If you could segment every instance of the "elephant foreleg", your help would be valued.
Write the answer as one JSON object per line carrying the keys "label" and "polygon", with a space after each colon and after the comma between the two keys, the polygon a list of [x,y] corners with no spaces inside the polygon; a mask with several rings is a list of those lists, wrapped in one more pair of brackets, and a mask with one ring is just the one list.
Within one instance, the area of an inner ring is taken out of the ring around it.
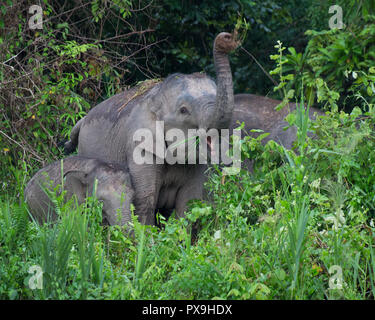
{"label": "elephant foreleg", "polygon": [[135,197],[134,201],[135,211],[139,218],[139,220],[142,224],[153,225],[155,224],[155,211],[159,194],[161,177],[160,174],[161,171],[158,165],[144,165],[140,166],[133,163],[130,163],[129,167],[132,181],[134,187],[135,193]]}

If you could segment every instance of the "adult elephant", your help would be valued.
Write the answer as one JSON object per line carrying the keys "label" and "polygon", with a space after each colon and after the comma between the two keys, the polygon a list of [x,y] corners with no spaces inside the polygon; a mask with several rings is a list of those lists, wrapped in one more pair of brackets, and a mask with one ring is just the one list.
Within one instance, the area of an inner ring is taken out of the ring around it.
{"label": "adult elephant", "polygon": [[[66,150],[71,151],[78,143],[78,155],[93,158],[97,158],[108,162],[127,163],[135,192],[134,206],[141,222],[147,224],[155,224],[155,218],[154,213],[156,209],[176,209],[177,216],[183,216],[187,202],[192,199],[199,199],[203,197],[203,185],[206,178],[204,173],[208,165],[203,164],[179,164],[159,163],[160,155],[157,150],[157,123],[163,122],[165,137],[171,129],[180,129],[187,136],[188,129],[202,129],[206,131],[212,128],[228,128],[233,110],[233,89],[232,78],[228,55],[238,44],[234,36],[228,33],[221,33],[215,38],[213,52],[216,71],[217,84],[204,74],[173,74],[154,86],[145,93],[137,96],[138,88],[114,96],[96,106],[82,119],[76,124],[71,133],[71,139],[66,145]],[[141,143],[135,139],[139,130],[146,130],[151,133],[153,145],[152,150],[146,148],[142,151],[153,159],[152,163],[139,164],[134,157],[135,151],[139,149]],[[168,147],[175,143],[166,138],[161,142]],[[180,148],[186,149],[187,145],[186,141],[180,141]],[[209,148],[211,142],[207,140]]]}

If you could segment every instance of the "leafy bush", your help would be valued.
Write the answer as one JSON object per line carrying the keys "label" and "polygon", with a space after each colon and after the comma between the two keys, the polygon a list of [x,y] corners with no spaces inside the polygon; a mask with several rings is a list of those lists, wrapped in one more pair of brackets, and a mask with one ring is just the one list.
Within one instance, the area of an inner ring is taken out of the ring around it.
{"label": "leafy bush", "polygon": [[[132,70],[138,68],[138,64],[134,62],[137,57],[148,46],[139,41],[132,39],[132,34],[125,34],[127,40],[119,45],[105,38],[111,35],[98,32],[98,23],[92,22],[100,20],[112,26],[109,31],[118,34],[118,28],[113,28],[112,19],[118,20],[117,13],[125,17],[130,13],[129,1],[112,1],[107,19],[103,17],[103,5],[96,1],[77,7],[75,1],[66,1],[64,5],[57,2],[44,1],[42,5],[43,9],[43,26],[41,30],[28,28],[31,15],[28,11],[33,2],[28,0],[20,1],[7,0],[7,5],[1,7],[0,56],[1,65],[0,74],[0,155],[1,161],[8,165],[0,167],[0,175],[3,182],[1,189],[11,191],[10,186],[19,182],[10,168],[24,167],[28,170],[62,156],[61,150],[57,145],[67,138],[73,125],[86,114],[90,107],[120,91],[120,84],[130,84],[123,77]],[[81,16],[75,16],[80,9],[91,17],[79,27]],[[127,25],[123,32],[132,31],[132,25]],[[133,32],[133,37],[145,32]],[[135,67],[123,67],[133,62]]]}
{"label": "leafy bush", "polygon": [[[316,101],[319,106],[323,108],[329,106],[334,110],[343,109],[348,112],[352,111],[354,107],[358,106],[363,110],[368,110],[368,104],[375,103],[375,66],[374,62],[375,56],[375,43],[374,39],[375,31],[374,22],[375,17],[369,14],[367,7],[363,4],[363,15],[352,17],[345,29],[338,29],[318,31],[310,30],[305,32],[310,39],[304,51],[298,53],[293,46],[288,48],[289,53],[283,57],[284,71],[289,72],[286,89],[300,92],[303,85],[305,94],[312,105]],[[373,14],[375,11],[375,4],[368,8]]]}

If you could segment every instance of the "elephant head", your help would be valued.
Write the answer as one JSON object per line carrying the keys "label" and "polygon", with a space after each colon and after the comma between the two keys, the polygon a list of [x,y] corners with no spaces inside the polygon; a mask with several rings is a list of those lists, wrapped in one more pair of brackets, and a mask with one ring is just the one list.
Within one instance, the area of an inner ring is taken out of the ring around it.
{"label": "elephant head", "polygon": [[[216,72],[217,84],[209,77],[202,73],[184,74],[173,74],[169,76],[145,97],[146,101],[151,101],[151,110],[155,116],[155,120],[162,122],[166,140],[160,142],[170,147],[175,146],[172,150],[179,151],[180,149],[182,155],[187,155],[189,143],[197,146],[197,139],[189,139],[189,130],[194,129],[206,132],[212,129],[217,129],[228,128],[231,120],[234,104],[232,76],[229,61],[228,54],[238,46],[238,43],[232,34],[223,32],[218,35],[214,42],[213,53]],[[181,137],[175,132],[176,128],[181,132]],[[210,148],[212,143],[209,139],[207,143]]]}
{"label": "elephant head", "polygon": [[87,195],[93,195],[94,190],[97,199],[103,203],[102,213],[103,217],[103,223],[111,225],[123,225],[131,220],[131,216],[130,204],[132,203],[134,191],[131,186],[130,178],[127,172],[117,168],[112,164],[105,164],[107,165],[98,167],[93,170],[88,172],[84,170],[73,170],[66,172],[64,176],[65,180],[65,188],[67,191],[66,198],[68,199],[75,195],[77,196],[78,203],[83,203]]}

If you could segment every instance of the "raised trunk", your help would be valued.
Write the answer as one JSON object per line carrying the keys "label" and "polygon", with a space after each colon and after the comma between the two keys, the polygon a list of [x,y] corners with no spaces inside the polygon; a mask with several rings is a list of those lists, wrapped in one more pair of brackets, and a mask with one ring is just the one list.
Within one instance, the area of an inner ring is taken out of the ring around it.
{"label": "raised trunk", "polygon": [[217,84],[216,107],[216,115],[215,119],[216,121],[214,127],[219,128],[228,128],[231,120],[234,106],[234,100],[232,76],[231,71],[228,54],[237,47],[238,43],[234,40],[232,35],[228,33],[220,33],[215,39],[213,52],[215,68],[216,72]]}

